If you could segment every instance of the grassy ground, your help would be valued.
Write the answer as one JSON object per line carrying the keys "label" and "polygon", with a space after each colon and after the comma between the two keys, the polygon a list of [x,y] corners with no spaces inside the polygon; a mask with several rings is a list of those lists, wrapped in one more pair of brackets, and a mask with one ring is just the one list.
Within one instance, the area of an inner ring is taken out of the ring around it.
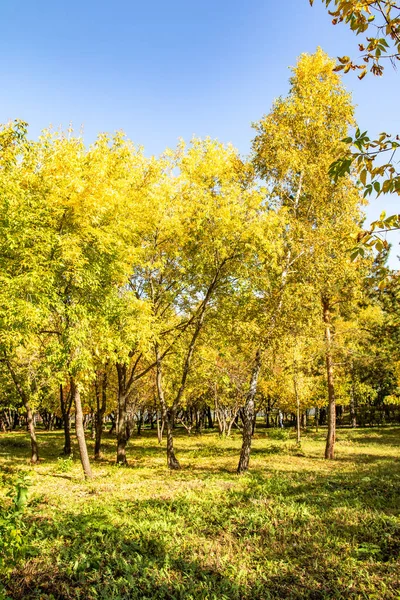
{"label": "grassy ground", "polygon": [[258,600],[272,598],[372,598],[381,599],[400,598],[400,428],[339,430],[336,461],[328,462],[323,459],[324,431],[304,436],[300,453],[296,448],[292,433],[260,430],[254,440],[250,474],[238,477],[235,473],[240,445],[238,433],[225,440],[212,433],[189,437],[183,433],[176,437],[177,453],[183,467],[181,471],[170,473],[165,466],[164,448],[159,448],[154,433],[146,432],[129,443],[129,467],[121,468],[114,465],[114,439],[105,438],[105,459],[94,466],[95,480],[83,482],[79,460],[71,462],[58,458],[63,436],[60,432],[39,432],[42,460],[34,469],[28,465],[29,443],[25,433],[0,434],[1,500],[7,506],[6,492],[19,471],[28,472],[31,480],[28,504],[23,515],[24,539],[21,559],[12,568],[3,563],[4,597],[48,599],[115,599]]}

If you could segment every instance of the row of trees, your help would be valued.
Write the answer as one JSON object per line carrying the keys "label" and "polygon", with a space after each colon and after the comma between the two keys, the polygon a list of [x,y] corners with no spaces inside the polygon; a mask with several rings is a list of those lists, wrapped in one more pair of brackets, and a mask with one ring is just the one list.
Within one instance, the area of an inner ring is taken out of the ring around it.
{"label": "row of trees", "polygon": [[[243,160],[234,148],[209,139],[182,143],[158,157],[148,157],[119,133],[112,137],[101,135],[89,149],[72,133],[44,132],[37,142],[28,140],[25,124],[19,121],[3,126],[0,133],[0,280],[0,374],[3,406],[24,405],[32,444],[32,462],[39,458],[32,413],[42,407],[61,414],[65,432],[65,453],[70,452],[70,414],[75,412],[75,425],[84,474],[92,476],[82,421],[85,406],[96,414],[96,454],[99,458],[104,416],[116,412],[117,463],[125,464],[132,406],[161,414],[166,438],[168,467],[176,470],[180,465],[175,455],[173,433],[176,416],[189,428],[189,411],[201,403],[212,406],[224,432],[240,408],[243,425],[243,443],[237,472],[248,470],[255,410],[258,397],[297,412],[328,404],[328,431],[325,457],[334,458],[337,396],[342,404],[390,396],[394,401],[397,383],[394,335],[397,288],[377,292],[375,273],[383,266],[368,256],[352,262],[350,252],[363,219],[358,185],[348,175],[334,183],[328,168],[343,150],[343,140],[353,122],[353,106],[330,59],[319,49],[314,56],[303,55],[293,70],[290,89],[257,124],[251,160]],[[383,392],[374,370],[385,373],[390,381]]]}

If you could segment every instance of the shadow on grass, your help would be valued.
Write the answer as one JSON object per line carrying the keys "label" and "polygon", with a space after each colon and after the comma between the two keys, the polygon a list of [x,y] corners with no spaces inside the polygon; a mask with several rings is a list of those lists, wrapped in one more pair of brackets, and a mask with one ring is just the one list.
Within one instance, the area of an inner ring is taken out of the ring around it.
{"label": "shadow on grass", "polygon": [[[33,513],[28,520],[33,541],[30,551],[32,557],[14,571],[7,585],[7,592],[13,600],[32,599],[53,600],[92,599],[161,600],[165,599],[210,600],[265,600],[269,598],[314,599],[370,597],[371,592],[382,598],[395,598],[399,578],[393,558],[394,542],[386,542],[395,532],[390,530],[390,523],[373,520],[358,531],[353,522],[344,526],[340,518],[331,514],[324,519],[323,513],[308,515],[302,506],[293,505],[290,497],[273,505],[259,503],[266,491],[266,479],[255,476],[242,496],[230,492],[218,503],[210,503],[205,511],[204,500],[182,497],[171,500],[151,499],[131,502],[127,501],[105,507],[82,506],[81,514],[69,513],[57,516],[57,520],[36,519]],[[377,535],[378,526],[385,531],[386,547]],[[280,490],[290,493],[290,484]]]}

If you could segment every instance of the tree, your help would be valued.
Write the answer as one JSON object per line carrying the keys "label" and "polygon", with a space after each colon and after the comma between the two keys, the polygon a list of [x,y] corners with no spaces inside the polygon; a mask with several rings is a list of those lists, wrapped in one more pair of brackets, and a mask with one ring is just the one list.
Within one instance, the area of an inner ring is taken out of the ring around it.
{"label": "tree", "polygon": [[158,194],[156,206],[152,206],[148,213],[153,219],[152,233],[147,238],[143,249],[145,260],[135,274],[137,285],[141,285],[146,297],[150,299],[155,320],[154,353],[156,364],[156,382],[158,396],[166,428],[167,442],[167,461],[170,468],[180,468],[174,453],[172,431],[175,413],[184,400],[196,350],[207,326],[207,317],[218,300],[228,294],[241,292],[235,283],[241,272],[247,272],[247,258],[254,248],[254,239],[260,236],[267,237],[271,230],[263,206],[263,196],[254,184],[252,169],[240,159],[236,151],[211,140],[194,140],[188,149],[182,144],[171,158],[170,172],[178,174],[168,182],[165,191]]}
{"label": "tree", "polygon": [[[334,62],[320,49],[313,55],[302,55],[293,71],[288,98],[276,100],[271,113],[256,124],[257,134],[253,143],[254,161],[259,174],[267,181],[276,199],[276,205],[288,215],[284,236],[285,251],[283,258],[281,281],[287,286],[293,280],[303,281],[319,293],[325,327],[326,363],[331,424],[328,435],[330,449],[334,438],[335,405],[331,348],[331,309],[337,293],[343,294],[347,285],[352,286],[351,281],[356,267],[350,265],[348,240],[346,236],[359,231],[360,214],[359,210],[360,200],[356,186],[347,178],[337,183],[333,183],[328,173],[329,166],[343,150],[344,144],[342,140],[349,126],[353,124],[353,108],[349,94],[345,91],[338,75],[333,70]],[[329,459],[333,455],[329,449],[326,454]],[[280,300],[279,309],[283,306]]]}
{"label": "tree", "polygon": [[[5,249],[4,256],[7,262],[2,272],[8,275],[6,292],[3,298],[9,309],[3,312],[8,320],[13,315],[14,344],[17,327],[25,334],[29,316],[31,322],[29,330],[45,348],[50,369],[60,385],[67,386],[75,406],[75,426],[85,475],[90,478],[91,474],[84,433],[81,396],[91,384],[98,361],[106,363],[115,345],[110,326],[114,313],[114,306],[120,302],[120,289],[127,285],[131,267],[131,200],[140,154],[136,153],[120,134],[111,139],[103,135],[87,151],[81,139],[45,131],[39,142],[25,144],[17,160],[10,158],[4,163],[5,185],[13,185],[13,193],[18,202],[14,230],[23,219],[28,222],[21,224],[22,237],[11,245],[12,257]],[[8,213],[4,211],[5,240],[11,239]],[[2,195],[10,210],[10,193]],[[4,323],[2,328],[4,345],[7,328]],[[15,185],[9,171],[15,172]],[[65,397],[60,398],[65,408]],[[11,302],[18,303],[13,310]]]}
{"label": "tree", "polygon": [[32,174],[31,147],[26,138],[27,130],[26,122],[16,121],[0,128],[0,277],[0,359],[6,367],[26,412],[28,428],[31,440],[31,462],[38,462],[38,447],[33,419],[32,396],[37,385],[35,378],[38,365],[37,361],[39,352],[36,335],[46,314],[46,303],[41,292],[49,292],[49,279],[45,264],[51,245],[51,240],[47,233],[48,221],[44,212],[43,198],[35,187]]}

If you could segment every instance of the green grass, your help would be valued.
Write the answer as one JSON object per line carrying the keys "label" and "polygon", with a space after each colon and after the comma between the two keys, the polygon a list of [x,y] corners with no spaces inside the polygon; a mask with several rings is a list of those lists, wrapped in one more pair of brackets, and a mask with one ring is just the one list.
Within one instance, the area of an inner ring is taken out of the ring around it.
{"label": "green grass", "polygon": [[95,480],[83,481],[79,460],[58,460],[63,438],[60,432],[39,433],[42,460],[34,469],[28,465],[29,443],[25,433],[0,434],[0,465],[3,475],[2,500],[9,503],[5,493],[18,473],[28,470],[31,481],[28,504],[24,514],[26,552],[3,577],[6,597],[48,599],[151,599],[258,600],[272,598],[372,598],[381,599],[400,598],[400,428],[373,429],[338,431],[337,460],[330,462],[323,460],[324,432],[307,434],[303,439],[300,453],[295,445],[294,432],[280,440],[276,433],[257,433],[254,439],[250,474],[238,477],[235,473],[240,445],[239,434],[221,440],[213,433],[189,437],[183,432],[176,437],[177,454],[183,467],[181,471],[169,473],[165,465],[165,447],[158,445],[155,435],[147,431],[129,443],[129,467],[121,468],[114,465],[114,439],[105,437],[105,459],[94,465]]}

